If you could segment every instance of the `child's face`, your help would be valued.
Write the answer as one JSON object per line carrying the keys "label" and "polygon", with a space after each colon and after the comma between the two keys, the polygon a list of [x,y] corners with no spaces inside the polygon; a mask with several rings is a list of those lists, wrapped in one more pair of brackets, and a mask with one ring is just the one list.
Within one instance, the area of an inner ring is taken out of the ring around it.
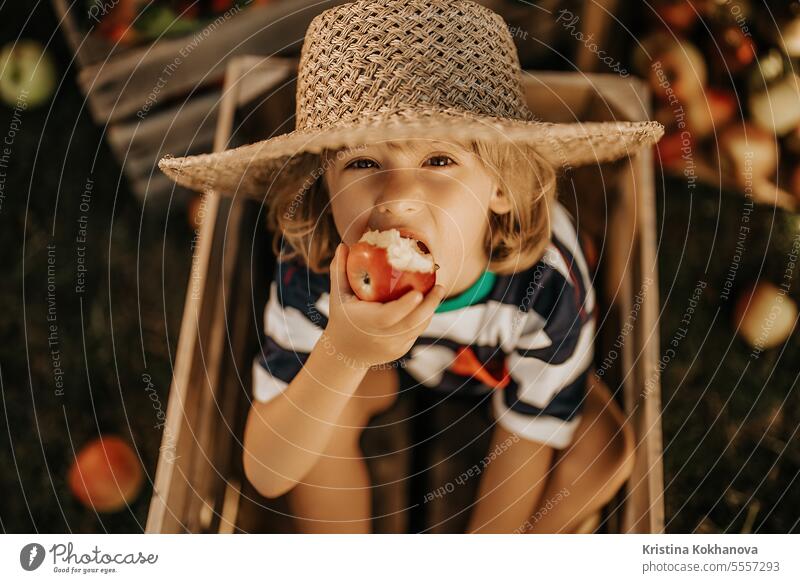
{"label": "child's face", "polygon": [[427,245],[439,267],[436,283],[443,285],[449,297],[466,290],[489,265],[483,245],[490,211],[500,214],[511,211],[510,200],[500,192],[495,180],[475,154],[457,145],[420,139],[408,142],[384,142],[352,150],[346,149],[333,156],[325,172],[325,180],[330,196],[334,221],[343,243],[350,245],[356,243],[367,229],[408,229]]}

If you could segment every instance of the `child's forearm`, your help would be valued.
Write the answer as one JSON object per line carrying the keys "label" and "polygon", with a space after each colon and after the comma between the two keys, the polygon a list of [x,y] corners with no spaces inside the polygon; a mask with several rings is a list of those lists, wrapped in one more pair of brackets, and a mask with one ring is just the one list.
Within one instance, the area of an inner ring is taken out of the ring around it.
{"label": "child's forearm", "polygon": [[365,376],[369,368],[356,368],[329,354],[319,342],[312,351],[304,366],[282,393],[266,403],[254,402],[250,410],[244,434],[244,468],[246,476],[262,495],[275,498],[288,491],[308,473],[325,450],[341,413]]}

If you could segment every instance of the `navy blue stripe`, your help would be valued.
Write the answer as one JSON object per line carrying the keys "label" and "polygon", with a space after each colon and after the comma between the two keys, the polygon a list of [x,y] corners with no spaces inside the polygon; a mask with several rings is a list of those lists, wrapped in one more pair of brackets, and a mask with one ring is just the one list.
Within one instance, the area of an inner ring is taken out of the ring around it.
{"label": "navy blue stripe", "polygon": [[297,259],[285,262],[277,262],[274,280],[276,282],[278,291],[278,302],[283,308],[292,307],[300,311],[313,323],[321,328],[326,327],[329,319],[316,308],[316,303],[324,293],[329,293],[330,283],[328,275],[316,273],[306,267]]}
{"label": "navy blue stripe", "polygon": [[519,386],[513,379],[503,391],[505,406],[518,413],[533,416],[549,416],[564,420],[570,420],[580,413],[586,391],[588,369],[577,377],[577,379],[560,390],[544,408],[540,408],[521,401],[518,396]]}
{"label": "navy blue stripe", "polygon": [[276,378],[286,383],[290,383],[302,368],[308,358],[309,354],[304,352],[297,352],[284,349],[273,341],[270,337],[261,335],[263,340],[261,353],[258,359],[259,365]]}
{"label": "navy blue stripe", "polygon": [[545,320],[544,331],[551,340],[551,345],[543,348],[533,349],[516,349],[516,353],[525,358],[533,358],[552,364],[561,364],[567,361],[575,352],[580,336],[580,331],[585,322],[580,316],[578,307],[575,303],[574,287],[570,283],[560,272],[554,271],[549,274],[543,288],[536,295],[531,306],[534,311]]}

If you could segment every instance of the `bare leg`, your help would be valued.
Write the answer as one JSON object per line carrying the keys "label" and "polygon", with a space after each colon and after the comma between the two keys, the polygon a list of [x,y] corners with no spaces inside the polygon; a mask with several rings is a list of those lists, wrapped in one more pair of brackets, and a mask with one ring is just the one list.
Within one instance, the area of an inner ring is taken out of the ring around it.
{"label": "bare leg", "polygon": [[289,503],[299,533],[371,533],[371,484],[359,442],[360,435],[372,416],[390,407],[397,398],[398,380],[396,371],[389,369],[373,369],[367,375],[340,418],[327,449],[304,479],[289,492]]}
{"label": "bare leg", "polygon": [[[557,452],[545,491],[529,522],[531,526],[527,532],[542,533],[573,532],[588,517],[597,512],[610,501],[630,475],[633,466],[634,440],[632,429],[604,383],[594,375],[590,379],[582,421],[577,429],[573,444],[567,449]],[[550,509],[544,509],[549,499]]]}
{"label": "bare leg", "polygon": [[545,445],[522,439],[512,440],[515,436],[496,424],[489,452],[494,451],[497,444],[512,444],[487,465],[481,478],[477,500],[469,521],[467,533],[512,533],[521,531],[533,507],[537,504],[547,484],[547,476],[553,456],[553,449]]}

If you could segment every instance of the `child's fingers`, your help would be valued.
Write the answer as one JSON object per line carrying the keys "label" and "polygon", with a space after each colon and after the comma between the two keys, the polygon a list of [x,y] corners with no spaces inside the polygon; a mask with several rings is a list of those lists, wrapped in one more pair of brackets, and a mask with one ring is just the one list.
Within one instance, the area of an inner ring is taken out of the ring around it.
{"label": "child's fingers", "polygon": [[418,327],[428,322],[430,318],[444,297],[445,291],[443,286],[439,285],[435,285],[425,297],[423,301],[404,318],[398,321],[396,325],[404,330],[410,330]]}
{"label": "child's fingers", "polygon": [[340,243],[336,250],[330,270],[331,274],[331,299],[338,303],[342,303],[348,298],[353,296],[347,277],[346,270],[346,263],[348,252],[349,251],[346,245]]}
{"label": "child's fingers", "polygon": [[379,310],[379,317],[382,327],[387,328],[393,326],[404,318],[419,305],[422,298],[422,293],[415,290],[410,290],[398,299],[380,305]]}

